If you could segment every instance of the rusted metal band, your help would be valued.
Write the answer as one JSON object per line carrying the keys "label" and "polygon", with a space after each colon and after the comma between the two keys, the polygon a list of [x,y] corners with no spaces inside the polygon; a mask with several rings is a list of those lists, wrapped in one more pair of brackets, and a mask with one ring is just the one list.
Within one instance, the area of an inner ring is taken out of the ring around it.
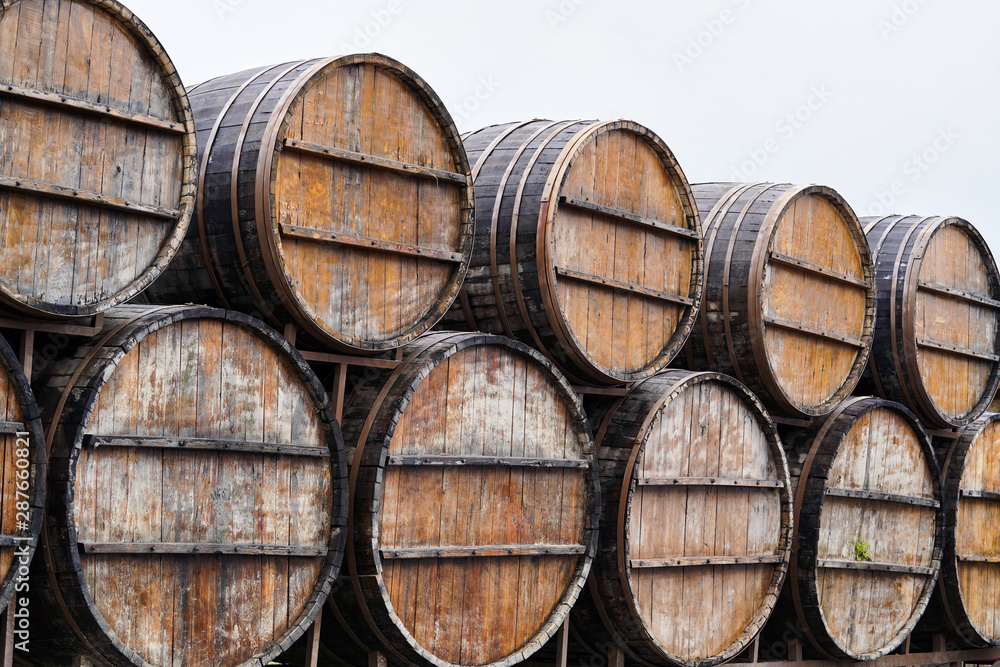
{"label": "rusted metal band", "polygon": [[[889,326],[891,354],[897,377],[897,382],[906,403],[915,407],[921,404],[915,400],[910,390],[903,366],[906,361],[901,359],[904,351],[900,344],[897,332],[897,293],[903,291],[902,300],[906,300],[904,286],[899,284],[899,276],[900,264],[904,256],[909,238],[925,223],[935,217],[930,216],[919,219],[910,226],[900,243],[894,261],[889,293]],[[907,272],[913,269],[913,258],[908,256]],[[905,326],[906,318],[902,311],[903,305],[899,304],[903,320],[901,324]],[[919,261],[917,261],[917,272],[919,272]]]}

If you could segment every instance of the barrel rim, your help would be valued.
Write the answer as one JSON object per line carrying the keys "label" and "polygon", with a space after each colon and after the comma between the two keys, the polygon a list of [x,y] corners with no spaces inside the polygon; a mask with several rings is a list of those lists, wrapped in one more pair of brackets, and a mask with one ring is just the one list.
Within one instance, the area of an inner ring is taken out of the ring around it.
{"label": "barrel rim", "polygon": [[[914,388],[916,407],[931,422],[944,427],[963,427],[973,422],[987,410],[1000,383],[1000,363],[993,362],[989,382],[976,404],[966,413],[958,417],[947,417],[930,396],[917,362],[916,323],[916,283],[919,278],[925,252],[936,234],[946,227],[956,227],[966,234],[981,255],[994,298],[1000,297],[1000,272],[992,253],[981,233],[969,222],[963,218],[938,216],[924,219],[929,222],[920,232],[908,257],[909,261],[902,282],[902,328],[905,333],[902,337],[903,357],[910,374],[918,380]],[[891,290],[892,297],[891,314],[896,312],[896,285]],[[994,337],[994,352],[1000,351],[1000,335]],[[909,219],[905,217],[896,222]]]}
{"label": "barrel rim", "polygon": [[[180,247],[187,233],[192,218],[198,186],[197,145],[193,115],[187,93],[174,64],[161,43],[145,23],[129,9],[116,0],[71,0],[88,4],[112,16],[124,30],[134,38],[140,50],[144,49],[170,94],[177,120],[184,128],[181,153],[182,169],[179,180],[180,192],[179,206],[180,214],[166,238],[162,243],[154,261],[143,269],[142,273],[116,294],[98,301],[82,304],[55,304],[36,297],[29,297],[19,293],[4,281],[0,279],[0,299],[7,305],[30,316],[48,319],[63,319],[96,315],[131,300],[149,286],[168,265]],[[0,4],[1,15],[19,0],[6,0]]]}
{"label": "barrel rim", "polygon": [[[60,448],[67,461],[68,474],[54,485],[65,497],[64,507],[46,512],[54,521],[45,526],[47,549],[60,547],[61,559],[67,558],[79,585],[52,587],[61,605],[65,605],[67,598],[77,598],[82,604],[75,604],[74,630],[84,634],[78,638],[99,652],[107,652],[114,663],[153,667],[122,641],[97,607],[83,573],[77,536],[74,498],[75,472],[86,430],[102,390],[128,352],[150,334],[181,321],[193,319],[215,319],[237,324],[256,334],[290,362],[307,391],[312,396],[330,450],[332,509],[330,517],[330,541],[323,567],[299,616],[287,624],[285,632],[277,639],[270,642],[266,651],[251,657],[265,664],[279,655],[304,633],[320,613],[340,568],[346,544],[348,503],[343,438],[328,398],[319,381],[299,352],[279,334],[259,320],[243,313],[204,306],[179,305],[161,308],[126,306],[118,310],[126,315],[133,311],[138,315],[103,343],[102,349],[111,351],[107,356],[96,355],[87,362],[73,388],[83,388],[82,392],[55,416],[50,427],[63,433]],[[63,419],[72,416],[70,424]]]}
{"label": "barrel rim", "polygon": [[1000,636],[988,637],[973,621],[967,609],[960,576],[957,549],[957,530],[959,523],[960,490],[965,471],[966,458],[987,427],[1000,421],[1000,413],[986,412],[971,423],[958,431],[958,436],[952,443],[943,466],[944,484],[943,488],[945,517],[944,552],[941,568],[941,575],[938,582],[940,597],[950,624],[963,640],[970,644],[983,647],[1000,646]]}
{"label": "barrel rim", "polygon": [[[518,341],[494,334],[480,333],[433,332],[421,338],[427,342],[402,361],[381,391],[360,434],[351,475],[351,499],[355,499],[358,470],[362,461],[377,469],[371,481],[373,504],[378,509],[384,495],[384,472],[387,466],[389,447],[398,422],[396,418],[405,410],[417,387],[444,360],[470,347],[488,345],[500,346],[529,357],[549,373],[553,385],[564,400],[572,420],[580,425],[577,436],[582,442],[582,455],[591,461],[584,540],[585,552],[578,557],[571,582],[554,605],[550,617],[531,638],[504,658],[478,667],[511,667],[534,653],[559,630],[585,585],[596,553],[600,512],[600,479],[596,449],[578,396],[553,362],[536,350]],[[461,667],[456,663],[445,661],[418,644],[396,613],[382,578],[382,560],[378,549],[380,513],[361,503],[352,504],[350,516],[352,541],[350,561],[370,565],[384,606],[382,612],[392,621],[392,627],[374,628],[370,610],[360,588],[355,564],[350,571],[357,600],[367,621],[383,645],[387,634],[404,641],[412,655],[400,655],[395,646],[385,646],[404,660],[421,659],[437,667]],[[362,526],[371,538],[357,539],[357,526]],[[386,428],[372,429],[374,423],[384,424]]]}
{"label": "barrel rim", "polygon": [[[452,117],[438,95],[422,77],[399,61],[378,53],[364,53],[331,57],[302,63],[317,63],[291,83],[271,114],[261,140],[261,148],[255,170],[255,222],[258,238],[262,239],[261,254],[280,300],[303,331],[337,348],[356,353],[374,353],[399,347],[425,333],[442,318],[458,296],[472,257],[474,230],[474,203],[473,182],[467,155],[459,133]],[[436,121],[451,149],[456,172],[466,175],[466,185],[460,186],[459,245],[456,251],[463,256],[433,307],[407,332],[383,341],[365,341],[331,330],[313,313],[310,305],[299,299],[297,289],[289,273],[278,230],[279,219],[273,185],[278,167],[277,156],[281,151],[279,139],[288,129],[291,105],[320,78],[336,68],[367,64],[385,70],[397,77],[419,97]]]}
{"label": "barrel rim", "polygon": [[[673,153],[661,137],[647,127],[630,120],[592,121],[589,126],[579,131],[560,153],[550,172],[541,195],[536,242],[539,287],[545,312],[558,313],[560,317],[549,317],[548,321],[559,344],[573,363],[595,379],[603,378],[605,383],[631,382],[647,378],[666,367],[681,350],[695,324],[702,299],[704,280],[704,238],[699,211],[691,190],[690,183]],[[636,371],[628,371],[606,368],[594,360],[567,325],[565,313],[558,291],[554,260],[555,254],[554,223],[560,207],[558,192],[562,191],[575,158],[585,145],[601,134],[619,129],[634,134],[656,153],[676,190],[683,210],[688,229],[697,233],[699,238],[690,240],[693,244],[690,283],[687,296],[695,303],[685,307],[678,319],[678,325],[657,358],[650,364]]]}
{"label": "barrel rim", "polygon": [[[859,218],[844,198],[833,188],[823,185],[800,185],[788,184],[789,188],[771,205],[756,239],[750,264],[749,286],[761,286],[752,291],[754,303],[748,309],[749,336],[756,367],[769,394],[783,412],[810,417],[828,415],[849,396],[860,380],[871,351],[876,317],[876,291],[873,256]],[[863,346],[855,359],[850,372],[836,392],[820,405],[812,406],[794,404],[778,382],[775,367],[768,353],[764,338],[765,328],[763,320],[764,274],[779,222],[792,203],[805,196],[820,196],[833,206],[843,218],[855,240],[864,279],[867,283],[861,338]]]}
{"label": "barrel rim", "polygon": [[[792,505],[791,480],[786,457],[777,428],[763,404],[742,382],[728,375],[714,371],[690,372],[677,369],[676,373],[689,373],[672,382],[649,407],[645,418],[638,430],[622,479],[616,523],[618,574],[623,589],[631,593],[625,599],[634,618],[640,620],[640,627],[647,640],[666,660],[684,667],[709,667],[727,662],[739,654],[751,643],[770,616],[776,604],[787,574],[792,551]],[[645,614],[640,611],[636,597],[636,588],[632,580],[632,568],[626,563],[629,543],[629,511],[635,491],[638,457],[645,448],[651,434],[650,427],[666,405],[691,386],[707,382],[718,382],[747,402],[749,410],[765,435],[776,473],[785,486],[779,490],[781,525],[778,538],[778,552],[783,560],[775,566],[768,589],[761,603],[744,629],[723,652],[703,659],[693,660],[676,655],[664,647],[654,638]],[[615,412],[638,390],[648,383],[666,380],[662,375],[655,375],[636,384],[616,407]],[[606,430],[605,424],[610,423],[610,410],[601,430]]]}
{"label": "barrel rim", "polygon": [[[798,481],[794,511],[794,539],[797,548],[791,560],[791,591],[798,621],[813,647],[828,658],[857,661],[874,660],[898,648],[910,634],[925,611],[939,578],[944,550],[944,512],[940,508],[935,513],[934,545],[930,565],[935,571],[927,579],[907,621],[885,645],[867,653],[857,653],[842,646],[834,639],[823,609],[818,600],[818,549],[816,545],[827,488],[827,473],[851,427],[865,414],[879,408],[895,410],[904,417],[916,434],[921,449],[928,458],[928,471],[931,476],[936,500],[943,501],[941,476],[936,454],[929,436],[915,414],[902,404],[878,397],[855,396],[847,399],[822,422],[810,430],[811,443]],[[844,431],[831,438],[831,431],[842,427]],[[807,529],[808,540],[803,539],[803,523]]]}

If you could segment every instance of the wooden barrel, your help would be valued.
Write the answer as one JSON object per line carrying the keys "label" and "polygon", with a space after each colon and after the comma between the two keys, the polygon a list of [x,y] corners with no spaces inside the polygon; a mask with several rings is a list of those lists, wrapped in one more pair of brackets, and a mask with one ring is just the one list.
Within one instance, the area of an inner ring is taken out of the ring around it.
{"label": "wooden barrel", "polygon": [[[30,583],[29,566],[34,555],[41,531],[46,494],[46,461],[42,428],[37,402],[17,357],[4,337],[0,335],[0,607],[6,609],[18,585],[22,593],[16,597],[23,597],[26,583]],[[23,636],[14,640],[19,642],[27,637]]]}
{"label": "wooden barrel", "polygon": [[193,121],[186,94],[172,63],[152,33],[134,14],[114,0],[10,0],[0,3],[0,182],[0,224],[5,234],[0,249],[0,308],[34,317],[77,317],[95,314],[134,297],[157,277],[177,251],[190,222],[195,196],[196,146]]}
{"label": "wooden barrel", "polygon": [[791,546],[791,482],[776,428],[759,401],[740,382],[721,374],[670,370],[638,383],[605,417],[596,435],[602,482],[602,506],[599,547],[586,592],[572,614],[575,633],[595,652],[612,641],[622,647],[628,660],[647,665],[706,667],[730,660],[751,643],[773,609],[784,582]]}
{"label": "wooden barrel", "polygon": [[828,417],[806,430],[789,430],[784,439],[795,490],[795,552],[792,557],[783,603],[764,635],[781,635],[795,619],[813,647],[827,658],[850,660],[872,660],[891,652],[905,640],[926,608],[940,570],[943,540],[940,475],[930,439],[913,414],[900,404],[873,397],[850,397]]}
{"label": "wooden barrel", "polygon": [[945,538],[944,553],[936,600],[945,611],[936,620],[945,625],[966,644],[980,647],[1000,645],[1000,414],[990,413],[982,416],[959,432],[959,437],[950,444],[944,465]]}
{"label": "wooden barrel", "polygon": [[198,132],[200,162],[199,193],[195,221],[176,260],[149,292],[150,300],[166,303],[200,302],[234,308],[257,316],[279,327],[292,323],[325,346],[353,352],[370,352],[395,348],[419,336],[437,322],[458,294],[472,251],[472,177],[458,131],[439,98],[418,75],[395,60],[374,53],[286,63],[216,78],[192,89],[191,100]]}
{"label": "wooden barrel", "polygon": [[680,360],[695,370],[713,370],[732,375],[748,386],[772,412],[800,419],[827,414],[851,393],[863,373],[871,342],[875,317],[875,294],[871,256],[859,222],[849,205],[831,188],[816,185],[708,183],[691,186],[706,230],[706,285],[699,321]]}
{"label": "wooden barrel", "polygon": [[543,350],[573,381],[608,384],[644,379],[662,368],[678,353],[692,326],[702,293],[702,245],[698,216],[686,178],[665,143],[650,130],[630,121],[534,121],[488,127],[464,136],[476,183],[476,248],[461,299],[443,321],[446,326],[503,334]]}
{"label": "wooden barrel", "polygon": [[878,395],[907,405],[931,426],[945,428],[969,424],[987,409],[1000,383],[1000,341],[997,334],[1000,321],[1000,274],[988,246],[977,230],[964,219],[950,217],[889,216],[862,220],[875,258],[878,289],[878,322],[869,366]]}
{"label": "wooden barrel", "polygon": [[354,449],[350,480],[352,504],[347,569],[331,598],[334,618],[324,622],[324,643],[332,654],[353,664],[365,664],[372,651],[382,652],[392,664],[511,666],[533,654],[562,624],[585,582],[595,550],[600,499],[594,449],[578,398],[548,360],[523,344],[492,334],[430,333],[404,348],[404,361],[393,370],[365,374],[343,419],[345,442]]}
{"label": "wooden barrel", "polygon": [[51,491],[46,524],[46,575],[34,579],[32,591],[45,589],[47,607],[38,614],[58,625],[59,634],[32,636],[31,652],[80,652],[114,665],[225,665],[266,664],[302,634],[320,610],[341,563],[346,533],[346,468],[341,437],[321,385],[301,357],[277,333],[247,315],[203,307],[124,307],[108,311],[104,332],[51,366],[40,396],[51,442]]}

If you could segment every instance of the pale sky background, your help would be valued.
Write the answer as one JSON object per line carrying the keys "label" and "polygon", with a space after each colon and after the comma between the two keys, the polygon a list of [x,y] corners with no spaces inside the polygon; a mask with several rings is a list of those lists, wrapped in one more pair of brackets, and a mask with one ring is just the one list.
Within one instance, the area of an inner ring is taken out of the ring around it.
{"label": "pale sky background", "polygon": [[700,2],[618,0],[354,0],[124,0],[162,41],[188,87],[221,74],[303,58],[374,51],[396,58],[420,74],[443,99],[463,132],[491,124],[531,118],[628,118],[650,127],[669,144],[691,182],[732,179],[825,184],[838,190],[861,216],[888,213],[962,216],[974,224],[1000,255],[1000,37],[1000,2],[993,0],[711,0]]}

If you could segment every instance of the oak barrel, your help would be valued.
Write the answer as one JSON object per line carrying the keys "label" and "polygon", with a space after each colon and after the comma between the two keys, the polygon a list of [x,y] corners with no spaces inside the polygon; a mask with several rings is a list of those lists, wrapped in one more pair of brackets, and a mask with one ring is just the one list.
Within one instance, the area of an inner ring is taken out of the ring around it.
{"label": "oak barrel", "polygon": [[[0,335],[0,607],[5,609],[18,587],[22,598],[30,580],[29,567],[39,541],[46,495],[46,462],[43,434],[38,406],[18,358],[4,337]],[[27,637],[22,636],[15,640],[20,642]]]}
{"label": "oak barrel", "polygon": [[756,636],[773,609],[784,582],[791,546],[791,481],[776,427],[759,401],[738,381],[718,373],[669,370],[640,382],[606,414],[596,434],[602,483],[602,506],[599,546],[587,589],[571,615],[575,632],[596,655],[606,655],[600,649],[614,641],[625,651],[628,660],[647,665],[706,667],[727,661],[742,651]]}
{"label": "oak barrel", "polygon": [[1000,383],[1000,343],[997,326],[1000,319],[1000,274],[985,240],[969,222],[955,217],[887,216],[862,220],[876,260],[876,276],[878,287],[878,323],[869,366],[878,395],[905,404],[931,426],[945,428],[968,425],[987,409]]}
{"label": "oak barrel", "polygon": [[392,664],[513,665],[535,652],[561,625],[584,584],[595,551],[600,500],[594,448],[578,398],[549,360],[521,343],[494,335],[434,332],[406,346],[400,366],[362,375],[343,418],[345,442],[354,449],[350,480],[352,504],[347,569],[332,596],[333,610],[324,623],[324,643],[332,654],[353,664],[365,664],[371,651],[381,651]]}
{"label": "oak barrel", "polygon": [[442,102],[422,78],[395,60],[374,53],[294,62],[218,77],[193,88],[190,95],[198,133],[200,162],[199,191],[195,221],[176,260],[148,293],[151,301],[166,303],[196,302],[229,307],[258,316],[278,328],[292,323],[324,346],[351,352],[373,352],[397,347],[427,331],[442,316],[457,295],[471,257],[473,219],[472,180],[460,136]]}
{"label": "oak barrel", "polygon": [[890,653],[906,639],[925,610],[939,574],[943,547],[942,495],[937,461],[927,434],[912,413],[902,405],[874,397],[850,397],[831,414],[808,429],[791,429],[783,435],[794,487],[795,547],[782,602],[765,632],[765,642],[797,621],[812,647],[825,657],[846,660],[871,660]]}
{"label": "oak barrel", "polygon": [[95,314],[134,297],[157,277],[176,252],[188,228],[193,209],[196,184],[196,148],[194,126],[186,93],[173,64],[155,37],[133,13],[114,0],[8,0],[0,3],[0,168],[0,308],[36,318],[77,317]]}
{"label": "oak barrel", "polygon": [[46,608],[38,614],[58,626],[52,635],[31,636],[33,654],[82,653],[113,665],[225,665],[266,664],[302,634],[321,608],[338,573],[346,538],[347,488],[343,442],[323,389],[309,367],[280,335],[247,315],[204,307],[123,307],[108,311],[103,333],[51,364],[40,397],[51,443],[51,491],[46,524],[45,573],[33,579],[33,591],[44,589]]}
{"label": "oak barrel", "polygon": [[706,234],[706,285],[699,321],[679,362],[694,370],[713,370],[732,375],[748,386],[774,414],[807,419],[829,413],[851,393],[861,376],[870,349],[875,318],[875,291],[871,256],[860,224],[852,209],[839,194],[826,186],[759,183],[709,183],[692,185]]}
{"label": "oak barrel", "polygon": [[[935,601],[943,611],[936,620],[944,625],[965,644],[980,647],[1000,645],[1000,414],[988,413],[960,430],[957,438],[949,444],[944,460],[944,485],[945,531],[944,554]],[[935,438],[935,444],[946,445],[946,440]]]}
{"label": "oak barrel", "polygon": [[543,350],[574,382],[611,384],[642,379],[663,368],[681,348],[693,324],[702,290],[702,245],[698,214],[685,176],[664,141],[648,129],[631,121],[533,121],[487,127],[464,136],[476,183],[475,251],[461,298],[444,320],[445,326],[503,334]]}

